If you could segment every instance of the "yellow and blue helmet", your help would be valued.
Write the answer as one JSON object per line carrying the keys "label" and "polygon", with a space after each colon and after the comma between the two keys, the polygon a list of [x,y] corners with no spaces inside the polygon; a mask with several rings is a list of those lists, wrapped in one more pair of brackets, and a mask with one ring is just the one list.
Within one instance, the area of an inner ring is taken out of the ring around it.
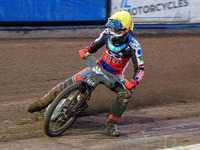
{"label": "yellow and blue helmet", "polygon": [[134,25],[133,20],[129,12],[125,11],[118,11],[109,18],[108,17],[108,21],[105,26],[115,30],[129,30],[133,31],[133,29]]}
{"label": "yellow and blue helmet", "polygon": [[133,19],[132,18],[129,12],[125,11],[118,11],[109,18],[108,17],[108,21],[105,25],[107,28],[108,26],[109,36],[108,43],[110,50],[114,52],[118,52],[125,48],[127,43],[132,39],[132,33],[134,25]]}

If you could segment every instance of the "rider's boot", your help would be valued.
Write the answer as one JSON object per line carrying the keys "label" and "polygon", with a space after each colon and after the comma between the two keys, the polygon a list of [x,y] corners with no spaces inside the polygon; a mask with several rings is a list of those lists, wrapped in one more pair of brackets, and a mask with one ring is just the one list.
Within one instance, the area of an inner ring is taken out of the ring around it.
{"label": "rider's boot", "polygon": [[35,112],[39,112],[49,105],[56,97],[62,90],[71,85],[74,83],[72,79],[73,78],[69,78],[63,82],[59,84],[49,91],[49,93],[44,96],[40,99],[27,105],[26,110],[31,113]]}
{"label": "rider's boot", "polygon": [[48,106],[49,103],[45,103],[40,99],[38,100],[33,102],[27,105],[26,110],[31,113],[35,112],[39,112],[45,108],[47,106]]}
{"label": "rider's boot", "polygon": [[116,122],[117,124],[117,122],[113,120],[109,119],[107,119],[106,122],[105,127],[105,131],[111,136],[116,136],[117,137],[121,135],[120,129],[119,131],[117,128]]}

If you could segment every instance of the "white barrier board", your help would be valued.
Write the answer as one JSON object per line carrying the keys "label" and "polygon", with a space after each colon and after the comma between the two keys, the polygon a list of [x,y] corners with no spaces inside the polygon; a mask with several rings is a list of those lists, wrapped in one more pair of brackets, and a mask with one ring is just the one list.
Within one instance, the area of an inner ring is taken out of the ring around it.
{"label": "white barrier board", "polygon": [[158,24],[162,23],[163,24],[169,24],[196,23],[200,23],[200,0],[111,0],[111,15],[120,10],[125,10],[130,12],[133,18],[135,23],[140,24]]}
{"label": "white barrier board", "polygon": [[200,144],[193,144],[195,145],[191,145],[180,147],[171,148],[163,149],[156,149],[159,150],[200,150]]}

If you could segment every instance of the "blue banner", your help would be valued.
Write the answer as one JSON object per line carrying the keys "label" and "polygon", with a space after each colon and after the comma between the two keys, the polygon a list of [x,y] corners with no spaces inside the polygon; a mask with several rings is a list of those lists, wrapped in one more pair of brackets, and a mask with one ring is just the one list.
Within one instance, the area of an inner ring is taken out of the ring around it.
{"label": "blue banner", "polygon": [[25,21],[99,21],[106,20],[106,0],[0,0],[0,22],[3,21],[7,22],[12,21],[12,22]]}

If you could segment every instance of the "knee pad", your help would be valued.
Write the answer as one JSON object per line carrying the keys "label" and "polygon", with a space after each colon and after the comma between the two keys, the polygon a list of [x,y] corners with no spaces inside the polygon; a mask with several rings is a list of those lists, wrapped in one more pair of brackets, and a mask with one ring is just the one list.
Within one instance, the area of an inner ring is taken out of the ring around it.
{"label": "knee pad", "polygon": [[131,97],[132,99],[133,94],[133,90],[123,90],[125,91],[118,92],[118,101],[121,103],[125,103],[125,104],[130,102]]}

